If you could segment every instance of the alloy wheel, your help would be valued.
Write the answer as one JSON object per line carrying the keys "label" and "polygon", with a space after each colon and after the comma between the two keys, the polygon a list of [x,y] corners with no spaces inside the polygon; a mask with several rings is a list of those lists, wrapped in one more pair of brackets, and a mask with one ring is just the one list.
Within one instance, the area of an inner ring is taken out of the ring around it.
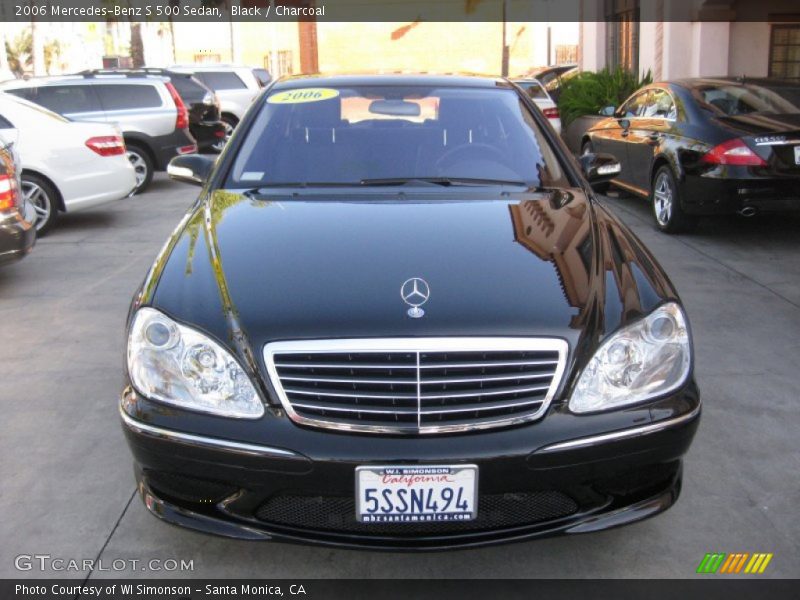
{"label": "alloy wheel", "polygon": [[217,152],[221,152],[225,146],[228,142],[234,130],[234,126],[228,122],[223,120],[224,128],[224,135],[219,141],[212,145],[212,149]]}
{"label": "alloy wheel", "polygon": [[653,193],[654,197],[654,210],[655,216],[659,224],[664,228],[668,225],[672,215],[673,205],[673,192],[666,174],[660,173],[656,179]]}
{"label": "alloy wheel", "polygon": [[140,188],[147,178],[148,165],[144,158],[137,152],[128,150],[127,156],[135,171],[135,175],[136,189]]}
{"label": "alloy wheel", "polygon": [[22,181],[22,190],[24,199],[32,204],[34,208],[35,220],[35,227],[37,231],[41,230],[48,221],[53,209],[53,202],[46,191],[37,184],[30,181]]}

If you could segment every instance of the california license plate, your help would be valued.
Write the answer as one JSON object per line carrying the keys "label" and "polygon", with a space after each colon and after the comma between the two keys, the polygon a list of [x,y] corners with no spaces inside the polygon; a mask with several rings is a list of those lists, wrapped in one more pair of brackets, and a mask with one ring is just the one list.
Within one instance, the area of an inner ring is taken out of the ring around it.
{"label": "california license plate", "polygon": [[794,149],[794,156],[796,165],[800,165],[800,146],[795,146]]}
{"label": "california license plate", "polygon": [[474,465],[434,466],[397,466],[357,467],[356,472],[356,516],[358,521],[366,523],[413,523],[439,521],[471,521],[477,516],[477,482],[478,467]]}

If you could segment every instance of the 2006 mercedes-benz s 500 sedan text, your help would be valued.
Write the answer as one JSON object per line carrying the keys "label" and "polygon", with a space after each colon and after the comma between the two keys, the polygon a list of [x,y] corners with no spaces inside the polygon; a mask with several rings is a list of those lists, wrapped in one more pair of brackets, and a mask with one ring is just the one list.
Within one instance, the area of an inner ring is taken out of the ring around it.
{"label": "2006 mercedes-benz s 500 sedan text", "polygon": [[202,184],[202,192],[164,247],[135,297],[128,318],[126,379],[120,408],[142,498],[149,511],[168,522],[227,536],[385,549],[440,549],[603,529],[646,518],[672,506],[680,491],[682,459],[697,429],[700,409],[687,316],[673,287],[646,247],[592,197],[591,183],[603,184],[620,171],[610,156],[587,154],[575,163],[529,97],[507,80],[456,76],[313,76],[282,80],[263,90],[218,160],[194,154],[174,158],[168,171],[173,178]]}

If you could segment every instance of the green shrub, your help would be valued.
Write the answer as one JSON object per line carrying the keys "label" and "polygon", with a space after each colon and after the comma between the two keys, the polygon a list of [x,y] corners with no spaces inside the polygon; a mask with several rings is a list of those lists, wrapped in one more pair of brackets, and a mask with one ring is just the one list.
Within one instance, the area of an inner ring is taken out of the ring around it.
{"label": "green shrub", "polygon": [[600,110],[607,106],[613,106],[617,107],[635,91],[642,86],[652,82],[652,75],[649,69],[640,79],[637,74],[620,68],[611,71],[606,68],[598,72],[582,72],[567,80],[564,84],[558,102],[558,106],[564,126],[581,116],[598,114]]}

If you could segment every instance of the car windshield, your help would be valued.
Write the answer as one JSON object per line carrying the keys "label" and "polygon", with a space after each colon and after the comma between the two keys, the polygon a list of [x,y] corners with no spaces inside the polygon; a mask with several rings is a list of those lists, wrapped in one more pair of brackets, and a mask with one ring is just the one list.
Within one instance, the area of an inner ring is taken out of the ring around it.
{"label": "car windshield", "polygon": [[233,188],[256,188],[271,185],[353,185],[430,184],[430,180],[444,184],[506,182],[536,187],[559,187],[568,185],[563,170],[527,107],[514,90],[507,88],[432,87],[416,86],[313,87],[274,91],[264,102],[239,152],[225,186]]}
{"label": "car windshield", "polygon": [[785,85],[724,84],[720,85],[706,85],[696,89],[701,101],[712,108],[716,112],[728,116],[746,115],[753,113],[772,113],[783,114],[800,112],[800,86]]}

